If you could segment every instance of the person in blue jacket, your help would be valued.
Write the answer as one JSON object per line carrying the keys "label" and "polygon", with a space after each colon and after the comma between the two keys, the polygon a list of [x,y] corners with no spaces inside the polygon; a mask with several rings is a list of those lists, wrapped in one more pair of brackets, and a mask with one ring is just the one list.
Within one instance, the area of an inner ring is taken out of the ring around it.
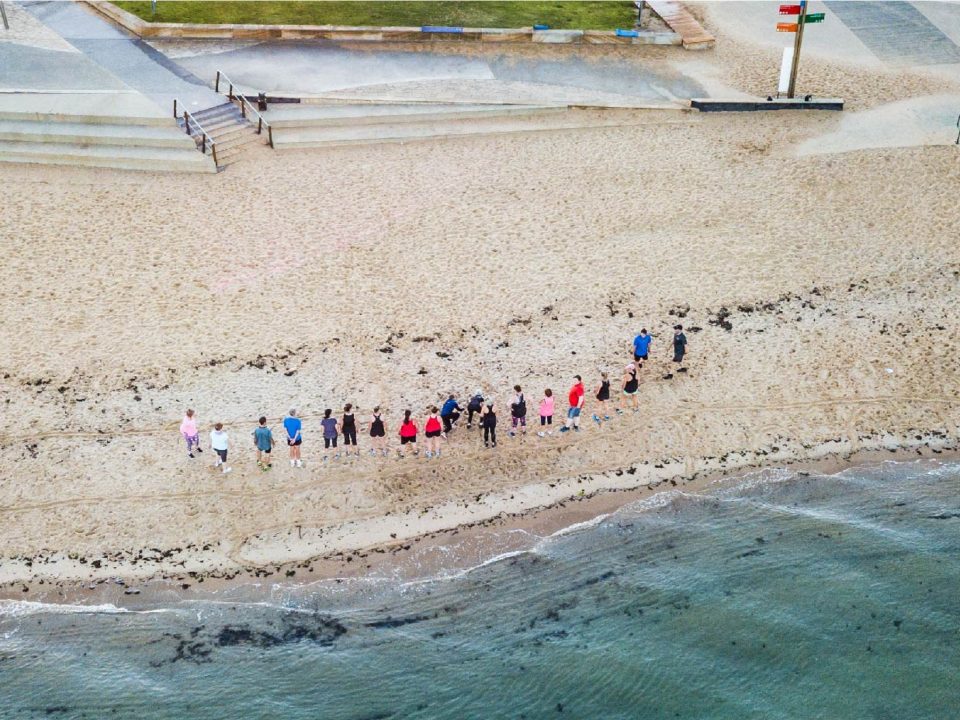
{"label": "person in blue jacket", "polygon": [[454,394],[450,394],[441,409],[440,416],[442,420],[445,433],[450,433],[454,425],[458,420],[464,410],[458,403]]}

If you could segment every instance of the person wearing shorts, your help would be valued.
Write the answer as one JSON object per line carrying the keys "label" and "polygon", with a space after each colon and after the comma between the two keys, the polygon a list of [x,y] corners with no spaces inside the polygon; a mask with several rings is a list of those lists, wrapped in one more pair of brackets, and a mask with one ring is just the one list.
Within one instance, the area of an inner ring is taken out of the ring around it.
{"label": "person wearing shorts", "polygon": [[386,437],[385,424],[379,406],[376,406],[373,410],[370,420],[369,427],[369,433],[371,440],[371,454],[375,456],[378,449],[385,458],[388,453],[386,445]]}
{"label": "person wearing shorts", "polygon": [[426,453],[426,458],[436,457],[440,457],[440,441],[443,434],[442,423],[436,406],[430,407],[430,413],[425,423]]}
{"label": "person wearing shorts", "polygon": [[264,471],[268,470],[272,467],[271,452],[274,445],[274,440],[271,429],[266,424],[268,419],[264,416],[261,416],[258,421],[258,426],[252,433],[254,442],[257,452],[257,465]]}
{"label": "person wearing shorts", "polygon": [[569,408],[567,414],[567,419],[565,425],[560,430],[561,433],[569,432],[572,427],[576,432],[580,430],[579,425],[580,417],[584,401],[585,391],[581,376],[577,375],[574,378],[574,384],[571,388],[568,395]]}
{"label": "person wearing shorts", "polygon": [[552,423],[554,412],[554,400],[552,390],[548,388],[544,392],[544,396],[541,400],[539,406],[539,410],[541,430],[538,432],[538,436],[543,437],[547,434],[552,434]]}
{"label": "person wearing shorts", "polygon": [[229,444],[228,435],[224,429],[222,423],[216,423],[210,434],[210,443],[217,455],[214,467],[222,467],[221,471],[224,475],[230,472],[231,468],[226,464]]}
{"label": "person wearing shorts", "polygon": [[[340,430],[340,426],[336,418],[332,418],[332,409],[328,408],[324,412],[324,416],[321,422],[323,430],[324,447],[323,462],[327,461],[329,456],[329,452],[332,447],[336,451],[338,437]],[[336,459],[341,456],[338,450],[333,458]]]}
{"label": "person wearing shorts", "polygon": [[403,457],[409,449],[415,455],[419,454],[416,447],[418,428],[410,410],[404,410],[404,419],[401,424],[399,431],[401,446],[398,450],[398,456]]}
{"label": "person wearing shorts", "polygon": [[616,411],[622,415],[627,406],[631,406],[635,413],[639,411],[638,399],[637,394],[639,385],[636,367],[632,362],[625,367],[623,375],[621,379],[621,391],[620,408]]}
{"label": "person wearing shorts", "polygon": [[639,364],[647,360],[649,356],[649,348],[653,338],[647,332],[646,328],[643,328],[633,341],[633,352],[634,362]]}
{"label": "person wearing shorts", "polygon": [[291,467],[302,467],[301,453],[302,435],[302,421],[298,418],[296,409],[291,409],[287,417],[283,420],[283,424],[287,437],[287,443],[289,448],[290,462]]}
{"label": "person wearing shorts", "polygon": [[519,426],[521,437],[525,437],[526,427],[526,415],[527,409],[523,393],[520,385],[515,385],[514,390],[516,394],[511,404],[511,427],[510,436],[512,437],[516,435]]}
{"label": "person wearing shorts", "polygon": [[353,407],[351,403],[347,403],[344,407],[344,412],[341,423],[341,432],[343,437],[346,455],[350,454],[349,447],[352,445],[358,458],[360,453],[357,442],[357,427],[354,413],[352,411]]}

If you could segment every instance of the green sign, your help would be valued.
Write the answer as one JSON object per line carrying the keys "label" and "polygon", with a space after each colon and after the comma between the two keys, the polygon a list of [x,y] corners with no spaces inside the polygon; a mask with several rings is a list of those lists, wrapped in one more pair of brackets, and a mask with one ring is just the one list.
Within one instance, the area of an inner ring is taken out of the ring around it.
{"label": "green sign", "polygon": [[805,16],[804,21],[803,19],[804,24],[813,23],[819,23],[824,21],[825,17],[825,13],[813,13]]}

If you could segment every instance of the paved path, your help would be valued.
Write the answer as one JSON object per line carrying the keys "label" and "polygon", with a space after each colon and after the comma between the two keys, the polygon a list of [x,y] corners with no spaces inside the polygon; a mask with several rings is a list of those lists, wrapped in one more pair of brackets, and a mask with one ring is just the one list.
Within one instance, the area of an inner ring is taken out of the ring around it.
{"label": "paved path", "polygon": [[[163,108],[172,108],[173,99],[178,98],[190,107],[203,108],[223,102],[223,98],[215,93],[201,81],[140,40],[129,36],[85,6],[74,2],[53,1],[49,2],[24,2],[23,7],[76,48],[87,58],[135,90],[141,92]],[[70,75],[59,79],[62,84],[70,84]]]}
{"label": "paved path", "polygon": [[954,42],[911,3],[891,0],[850,2],[833,0],[824,4],[880,59],[890,64],[908,66],[960,63],[960,50]]}

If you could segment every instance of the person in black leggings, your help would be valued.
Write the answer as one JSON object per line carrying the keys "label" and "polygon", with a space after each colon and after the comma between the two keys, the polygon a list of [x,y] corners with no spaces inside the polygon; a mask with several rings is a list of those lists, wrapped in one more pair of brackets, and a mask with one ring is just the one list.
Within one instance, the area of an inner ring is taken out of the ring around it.
{"label": "person in black leggings", "polygon": [[347,448],[345,452],[348,456],[350,453],[349,447],[352,445],[358,458],[360,453],[357,442],[357,432],[355,416],[352,412],[352,404],[349,403],[344,406],[344,413],[341,424],[341,430],[344,440],[344,446]]}
{"label": "person in black leggings", "polygon": [[480,424],[483,429],[484,441],[485,447],[496,447],[496,429],[497,419],[492,402],[487,404],[480,419]]}

